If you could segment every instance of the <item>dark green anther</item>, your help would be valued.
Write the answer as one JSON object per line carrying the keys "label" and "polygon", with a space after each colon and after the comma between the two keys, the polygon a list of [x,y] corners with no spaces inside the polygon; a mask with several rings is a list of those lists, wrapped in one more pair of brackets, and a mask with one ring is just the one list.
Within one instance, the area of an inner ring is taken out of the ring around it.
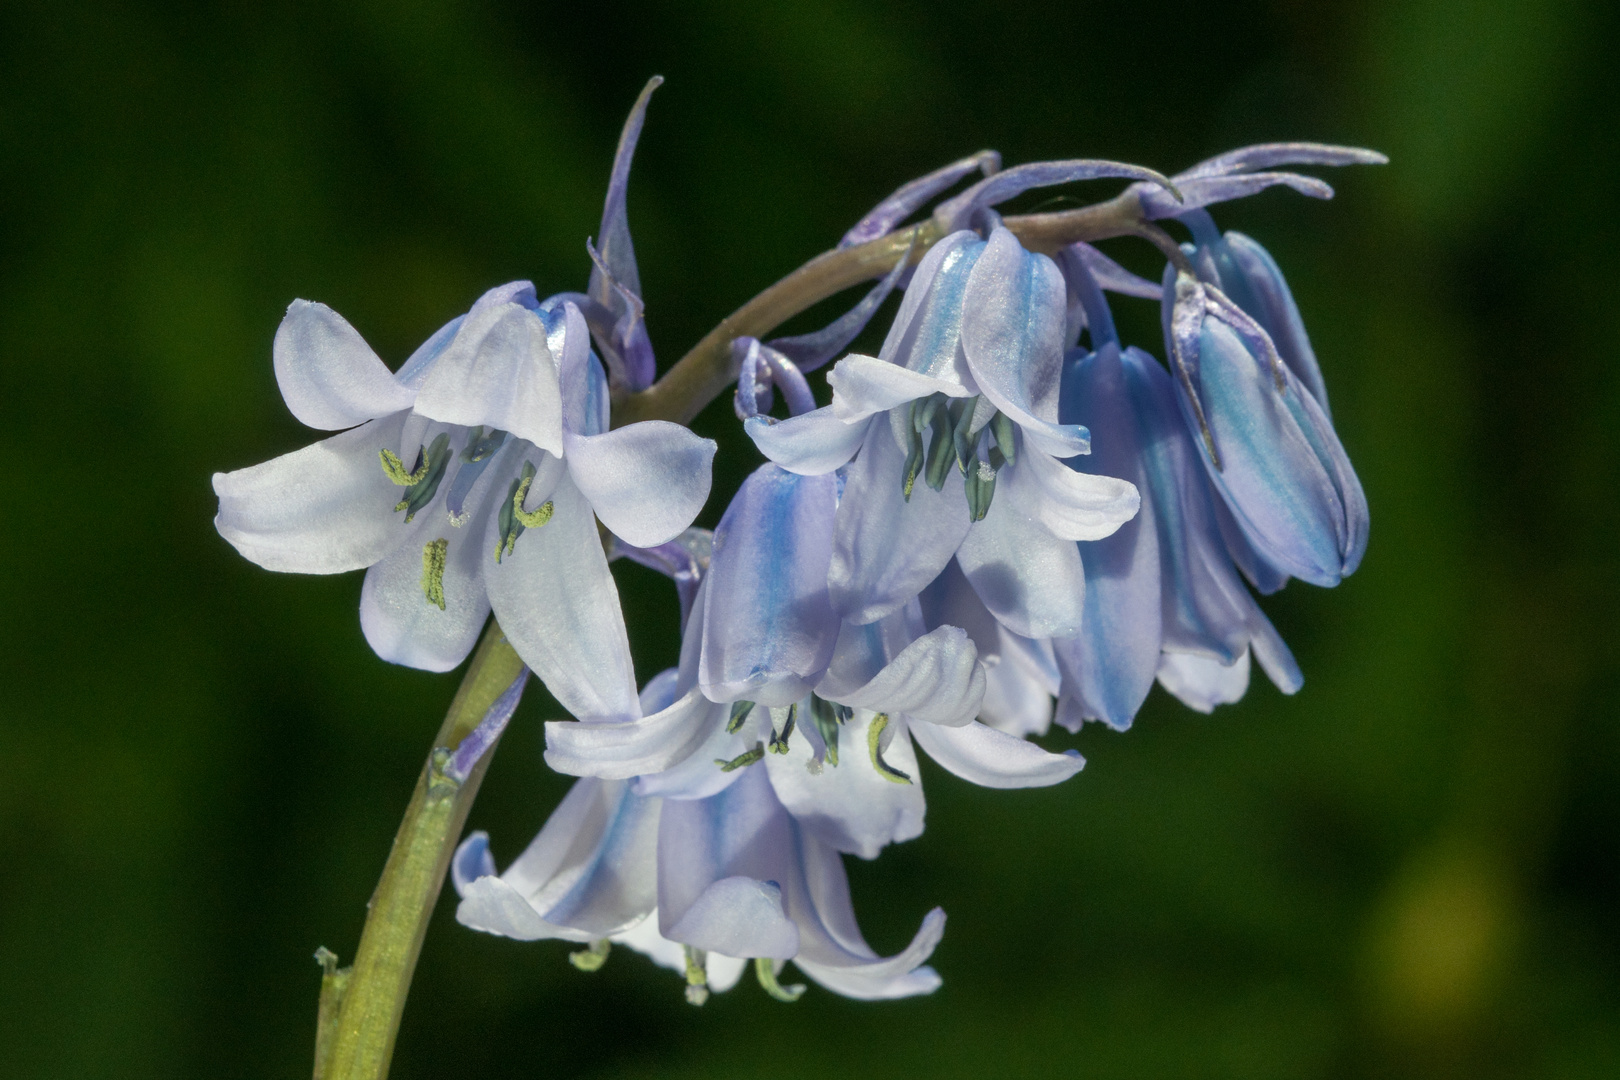
{"label": "dark green anther", "polygon": [[740,729],[754,707],[755,702],[740,700],[732,703],[728,720],[725,730],[729,734],[734,734]]}
{"label": "dark green anther", "polygon": [[967,498],[970,517],[970,521],[977,522],[983,520],[987,514],[992,502],[996,481],[996,471],[986,461],[975,459],[964,481],[964,488]]}
{"label": "dark green anther", "polygon": [[789,706],[786,720],[783,728],[779,734],[773,730],[770,740],[769,747],[770,751],[777,754],[784,755],[789,752],[789,740],[796,726],[799,708],[798,703],[794,703]]}
{"label": "dark green anther", "polygon": [[825,747],[825,762],[835,768],[838,764],[838,742],[840,722],[835,710],[842,707],[813,695],[810,700],[810,713],[812,722]]}
{"label": "dark green anther", "polygon": [[763,742],[756,742],[753,748],[728,761],[724,759],[714,759],[716,765],[720,767],[721,771],[728,773],[751,765],[763,759],[766,753]]}
{"label": "dark green anther", "polygon": [[418,511],[433,501],[444,475],[450,458],[448,433],[440,433],[420,456],[420,463],[412,476],[421,475],[407,489],[406,496],[394,508],[396,512],[402,510],[406,511],[405,521],[410,522]]}
{"label": "dark green anther", "polygon": [[886,779],[894,783],[911,784],[912,780],[909,774],[890,766],[882,759],[880,746],[882,734],[890,722],[889,716],[883,712],[875,715],[869,727],[868,736],[869,752],[874,769]]}
{"label": "dark green anther", "polygon": [[919,433],[925,431],[933,420],[938,410],[946,405],[948,398],[942,393],[935,393],[926,398],[915,400],[912,404],[912,429]]}
{"label": "dark green anther", "polygon": [[472,429],[466,446],[459,456],[462,462],[475,463],[486,459],[502,446],[508,433],[500,429],[491,429],[485,433],[481,426]]}
{"label": "dark green anther", "polygon": [[952,412],[960,407],[958,401],[953,403],[947,408],[936,411],[932,421],[933,433],[926,464],[925,481],[935,491],[942,491],[951,455],[951,433],[955,420]]}
{"label": "dark green anther", "polygon": [[610,955],[611,943],[605,939],[590,941],[586,949],[569,953],[569,961],[574,967],[584,972],[594,972],[601,969]]}
{"label": "dark green anther", "polygon": [[1016,464],[1015,425],[1009,416],[997,411],[990,422],[990,427],[996,447],[1007,464]]}
{"label": "dark green anther", "polygon": [[959,472],[966,476],[974,455],[974,446],[977,440],[970,438],[970,431],[979,397],[965,399],[953,425],[952,440]]}
{"label": "dark green anther", "polygon": [[806,990],[805,984],[792,984],[785,987],[780,984],[775,969],[775,961],[769,958],[761,957],[754,960],[756,978],[763,989],[775,1000],[787,1003],[796,1002]]}

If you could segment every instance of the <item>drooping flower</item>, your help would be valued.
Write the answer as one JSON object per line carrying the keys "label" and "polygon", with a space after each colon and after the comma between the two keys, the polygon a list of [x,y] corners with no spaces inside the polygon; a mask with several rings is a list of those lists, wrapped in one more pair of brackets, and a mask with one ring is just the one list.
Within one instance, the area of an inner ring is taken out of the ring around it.
{"label": "drooping flower", "polygon": [[1071,464],[1130,478],[1144,494],[1141,512],[1114,535],[1082,545],[1087,577],[1086,614],[1081,634],[1052,643],[1062,677],[1059,721],[1074,730],[1083,719],[1101,720],[1118,729],[1128,726],[1156,678],[1190,706],[1205,711],[1244,692],[1251,652],[1285,694],[1297,690],[1302,679],[1291,654],[1240,579],[1218,527],[1212,493],[1178,404],[1172,379],[1161,364],[1135,347],[1121,349],[1104,297],[1085,266],[1065,260],[1065,270],[1085,305],[1092,352],[1071,351],[1064,380],[1062,414],[1067,421],[1086,424],[1094,434],[1094,454]]}
{"label": "drooping flower", "polygon": [[[440,328],[396,373],[389,370],[348,322],[323,304],[294,301],[274,340],[275,371],[287,406],[306,425],[342,433],[264,464],[214,476],[220,533],[252,561],[279,572],[334,573],[366,568],[360,615],[367,640],[383,659],[435,671],[452,669],[467,656],[492,608],[510,642],[565,707],[582,718],[639,716],[626,632],[596,521],[635,548],[652,548],[670,541],[689,525],[708,496],[714,444],[673,423],[651,421],[609,430],[607,375],[593,350],[585,311],[610,308],[578,293],[539,300],[529,282],[515,282],[486,292],[467,314]],[[634,258],[624,221],[623,183],[646,102],[645,92],[626,127],[602,224],[605,244],[621,278],[634,278]],[[604,339],[632,382],[650,374],[650,354],[637,360],[639,300],[621,280],[611,295],[628,307]]]}
{"label": "drooping flower", "polygon": [[997,226],[987,241],[964,229],[941,240],[919,263],[879,357],[848,356],[830,373],[834,404],[776,424],[750,418],[746,428],[764,453],[785,470],[815,476],[849,466],[836,520],[829,580],[834,612],[861,625],[884,618],[910,601],[955,558],[990,610],[1015,633],[1034,638],[1077,633],[1084,580],[1075,540],[1105,536],[1136,512],[1137,494],[1126,482],[1076,473],[1060,461],[1088,449],[1084,430],[1056,422],[1066,309],[1063,278],[1049,258],[1024,250],[1010,233]]}
{"label": "drooping flower", "polygon": [[[778,982],[784,962],[791,961],[811,979],[844,996],[865,999],[894,998],[932,992],[941,980],[925,963],[943,933],[944,913],[937,908],[928,914],[910,946],[893,957],[879,958],[860,935],[839,853],[782,807],[763,769],[741,772],[736,783],[706,798],[679,801],[639,794],[633,780],[580,779],[525,852],[498,876],[485,833],[470,835],[453,858],[453,879],[462,899],[456,917],[471,928],[523,940],[554,938],[592,944],[572,957],[577,967],[599,967],[611,942],[628,945],[686,976],[688,999],[700,1005],[708,992],[733,986],[750,960],[762,985],[775,997],[793,1001],[804,989]],[[668,704],[674,682],[662,677],[651,681],[643,695],[648,713]]]}
{"label": "drooping flower", "polygon": [[677,800],[715,796],[753,768],[767,772],[778,798],[804,827],[839,850],[871,858],[887,843],[913,838],[923,829],[924,801],[912,744],[913,738],[945,768],[977,783],[1001,787],[1039,786],[1065,780],[1084,764],[1075,754],[1051,754],[1034,744],[976,722],[987,681],[972,641],[958,626],[925,627],[916,601],[876,623],[863,625],[836,618],[828,598],[827,575],[837,500],[835,476],[798,476],[767,463],[746,480],[716,531],[709,568],[687,626],[669,707],[635,721],[548,724],[547,762],[560,772],[616,779],[639,777],[637,791]]}
{"label": "drooping flower", "polygon": [[[1253,567],[1245,549],[1250,547],[1270,572],[1251,570],[1257,584],[1269,591],[1283,583],[1276,575],[1297,577],[1314,585],[1333,586],[1358,567],[1368,539],[1368,511],[1365,495],[1327,413],[1292,366],[1284,361],[1267,329],[1223,293],[1218,285],[1167,267],[1163,311],[1167,347],[1177,376],[1178,400],[1209,477],[1241,534],[1229,537],[1236,557]],[[1306,373],[1321,382],[1313,361]]]}

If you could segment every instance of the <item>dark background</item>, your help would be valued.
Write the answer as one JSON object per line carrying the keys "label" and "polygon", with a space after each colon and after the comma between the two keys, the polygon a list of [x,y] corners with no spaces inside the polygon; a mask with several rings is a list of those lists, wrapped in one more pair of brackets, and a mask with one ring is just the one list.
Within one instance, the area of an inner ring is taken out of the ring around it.
{"label": "dark background", "polygon": [[[0,408],[6,461],[0,556],[0,1072],[10,1078],[307,1076],[322,943],[351,958],[368,894],[455,679],[389,667],[371,656],[355,618],[360,579],[275,576],[244,562],[213,532],[210,477],[310,442],[279,401],[268,354],[279,316],[294,296],[331,303],[393,363],[490,285],[526,276],[544,293],[581,287],[618,126],[647,75],[662,73],[630,194],[653,336],[666,364],[746,297],[822,248],[897,183],[985,145],[1016,161],[1100,155],[1172,170],[1250,140],[1306,137],[1379,147],[1393,165],[1334,174],[1335,203],[1273,191],[1217,215],[1267,244],[1288,272],[1328,376],[1337,420],[1372,502],[1372,545],[1361,573],[1333,592],[1295,585],[1266,604],[1308,675],[1291,700],[1258,680],[1246,701],[1205,719],[1155,693],[1132,732],[1053,736],[1091,761],[1068,785],[1034,792],[980,791],[927,765],[928,833],[849,870],[871,942],[893,952],[935,902],[950,912],[936,996],[895,1004],[852,1004],[818,989],[786,1007],[746,984],[694,1011],[673,976],[622,950],[595,976],[571,970],[563,943],[521,944],[464,931],[441,903],[404,1021],[394,1076],[1612,1077],[1620,1074],[1620,736],[1615,716],[1620,377],[1616,372],[1616,7],[1593,0],[1410,0],[1146,5],[685,1],[598,12],[521,3],[125,4],[0,3]],[[550,702],[538,689],[525,701],[473,814],[504,863],[525,845],[566,786],[539,761]],[[642,678],[673,660],[673,593],[650,571],[618,567]],[[722,406],[699,425],[725,442],[706,524],[757,456]],[[1120,301],[1125,330],[1160,353],[1153,309]],[[1148,253],[1114,241],[1118,257],[1151,272]]]}

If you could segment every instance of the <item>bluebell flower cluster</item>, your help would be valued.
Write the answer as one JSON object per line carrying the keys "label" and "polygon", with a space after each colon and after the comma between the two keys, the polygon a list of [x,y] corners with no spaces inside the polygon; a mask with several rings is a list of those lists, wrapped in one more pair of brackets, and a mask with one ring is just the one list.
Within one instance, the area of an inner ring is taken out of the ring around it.
{"label": "bluebell flower cluster", "polygon": [[[815,334],[731,343],[740,425],[766,459],[739,487],[712,533],[690,527],[708,495],[714,443],[663,420],[612,427],[609,401],[650,387],[656,374],[626,211],[628,172],[654,81],[636,104],[618,147],[587,291],[540,299],[527,281],[494,288],[392,373],[345,321],[321,304],[295,301],[275,339],[275,371],[290,410],[311,427],[348,430],[266,464],[215,476],[220,533],[268,569],[327,574],[365,567],[361,627],[382,658],[435,671],[461,663],[492,610],[510,644],[575,719],[548,723],[546,762],[578,780],[533,843],[501,872],[482,833],[464,841],[452,866],[462,924],[520,940],[555,938],[584,944],[575,965],[597,967],[617,941],[681,973],[693,1002],[735,983],[748,965],[771,995],[790,1001],[804,989],[778,980],[786,962],[831,991],[863,999],[929,993],[941,980],[926,963],[944,929],[943,912],[929,911],[908,948],[880,958],[860,935],[842,862],[920,835],[926,809],[917,748],[952,775],[992,788],[1055,785],[1084,762],[1033,742],[1052,725],[1128,727],[1155,683],[1200,712],[1242,697],[1255,662],[1285,694],[1301,688],[1301,669],[1255,599],[1295,579],[1330,587],[1355,570],[1367,545],[1368,503],[1333,426],[1323,377],[1283,273],[1257,241],[1217,229],[1207,207],[1278,185],[1326,198],[1327,185],[1282,167],[1382,161],[1375,153],[1303,143],[1248,147],[1170,177],[1116,162],[1066,161],[1002,168],[995,153],[974,154],[902,187],[845,234],[841,248],[880,241],[964,179],[980,178],[931,210],[932,243],[914,264],[908,253],[850,312]],[[1157,238],[1169,261],[1159,284],[1136,276],[1086,242],[1032,251],[995,208],[1032,188],[1112,177],[1128,180],[1137,234]],[[609,557],[653,565],[677,583],[683,617],[678,665],[637,687]],[[1120,341],[1106,293],[1160,303],[1165,358]],[[901,300],[876,357],[845,351],[894,291]],[[1192,240],[1179,246],[1153,221],[1177,220]],[[807,376],[832,361],[822,406]]]}

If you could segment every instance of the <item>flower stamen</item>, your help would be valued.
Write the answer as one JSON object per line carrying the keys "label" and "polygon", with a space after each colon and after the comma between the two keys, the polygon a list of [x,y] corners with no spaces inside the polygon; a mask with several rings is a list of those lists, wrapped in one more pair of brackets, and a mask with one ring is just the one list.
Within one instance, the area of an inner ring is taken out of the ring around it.
{"label": "flower stamen", "polygon": [[868,731],[868,743],[871,760],[874,768],[880,775],[892,782],[903,784],[911,784],[912,780],[909,774],[894,768],[883,761],[881,754],[881,738],[891,719],[886,713],[879,713],[874,716]]}
{"label": "flower stamen", "polygon": [[446,568],[448,543],[448,538],[438,538],[426,544],[423,550],[423,565],[421,581],[422,590],[428,602],[435,605],[442,611],[446,608],[443,580]]}
{"label": "flower stamen", "polygon": [[569,961],[577,969],[584,972],[594,972],[600,970],[607,960],[611,950],[611,943],[606,939],[591,940],[586,949],[569,953]]}
{"label": "flower stamen", "polygon": [[792,984],[785,987],[780,984],[775,968],[775,963],[771,958],[759,957],[754,962],[756,978],[763,989],[775,1000],[787,1003],[794,1003],[803,995],[807,988],[804,984]]}

